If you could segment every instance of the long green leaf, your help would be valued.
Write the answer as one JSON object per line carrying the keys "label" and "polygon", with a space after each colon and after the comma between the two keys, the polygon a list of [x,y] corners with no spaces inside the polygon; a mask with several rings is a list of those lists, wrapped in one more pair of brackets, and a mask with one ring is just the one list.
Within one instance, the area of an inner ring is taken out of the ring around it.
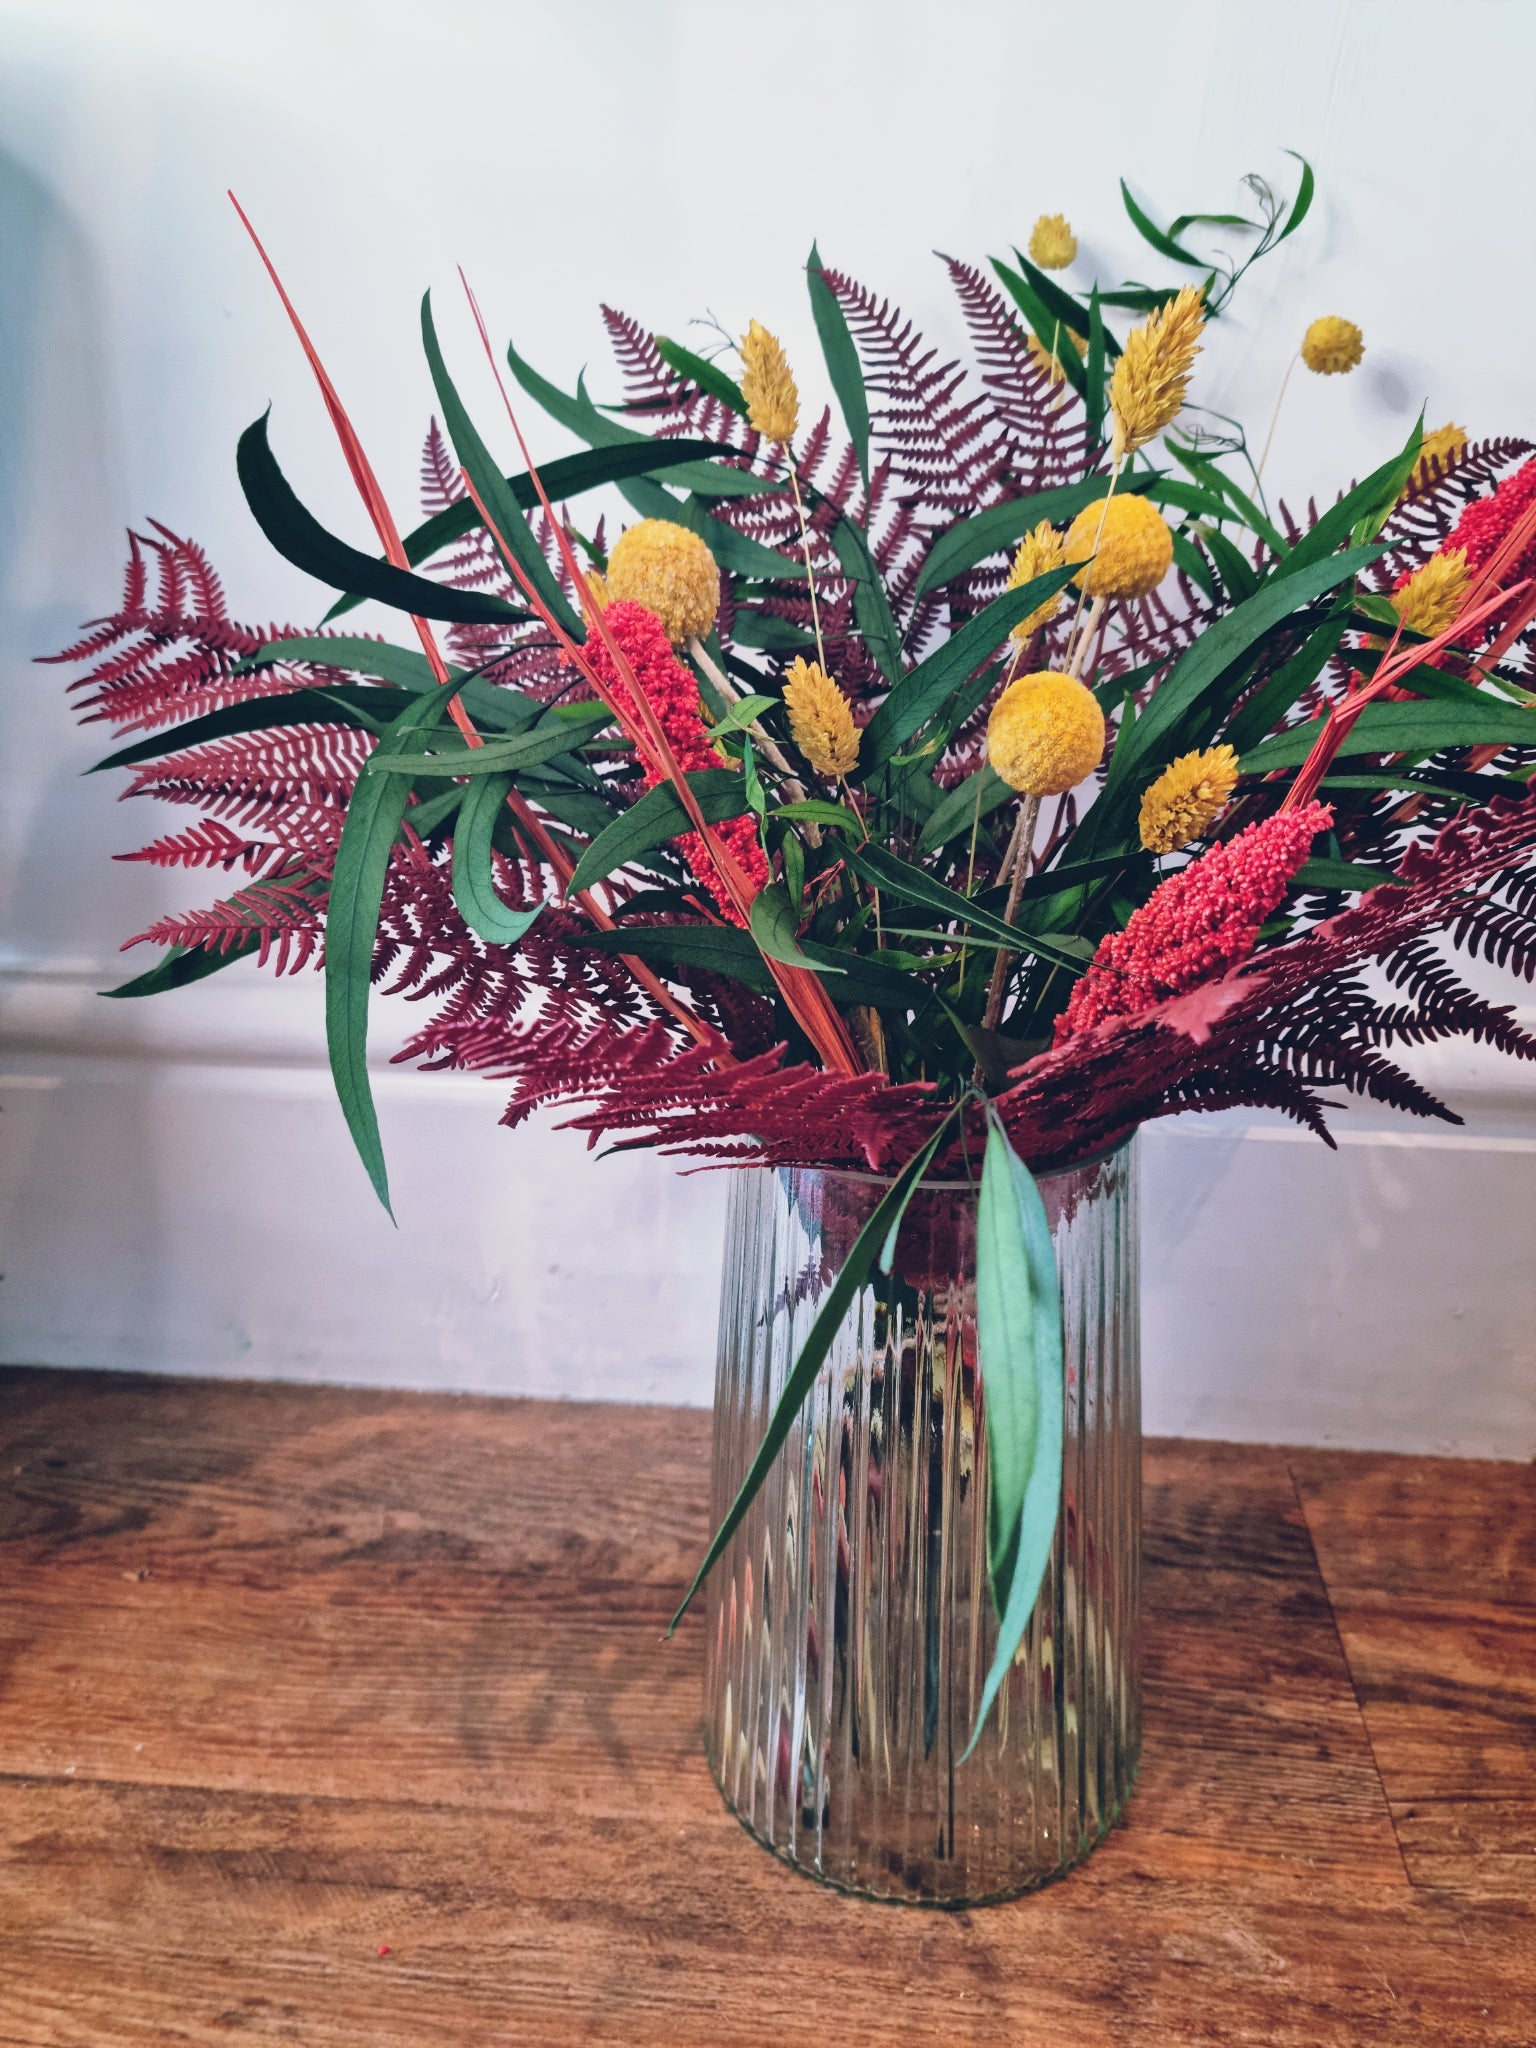
{"label": "long green leaf", "polygon": [[827,965],[813,960],[801,948],[797,934],[798,916],[783,883],[771,882],[760,890],[751,903],[749,916],[752,935],[764,955],[779,962],[825,974],[843,972],[841,961]]}
{"label": "long green leaf", "polygon": [[[1431,755],[1444,749],[1486,745],[1536,744],[1536,709],[1490,701],[1482,705],[1439,700],[1394,702],[1377,701],[1366,705],[1338,749],[1340,757],[1361,754]],[[1301,765],[1323,731],[1324,719],[1318,718],[1263,742],[1241,759],[1243,774],[1258,774]]]}
{"label": "long green leaf", "polygon": [[1348,539],[1362,520],[1373,517],[1384,502],[1395,503],[1417,459],[1423,433],[1420,421],[1400,453],[1374,471],[1327,510],[1271,571],[1270,581],[1288,578],[1330,555]]}
{"label": "long green leaf", "polygon": [[442,734],[442,753],[387,754],[377,750],[367,764],[369,774],[390,777],[481,777],[531,767],[560,756],[612,722],[612,714],[605,705],[580,705],[579,716],[548,715],[539,725],[515,737],[471,749],[454,743],[457,735]]}
{"label": "long green leaf", "polygon": [[940,711],[945,701],[1006,638],[1014,625],[1071,580],[1080,565],[1069,564],[1050,571],[1015,590],[1005,591],[939,646],[933,654],[897,680],[865,730],[861,748],[861,764],[866,771],[889,760],[917,732]]}
{"label": "long green leaf", "polygon": [[1223,737],[1240,755],[1264,738],[1321,672],[1341,642],[1348,623],[1350,608],[1347,596],[1336,603],[1329,616],[1307,638],[1299,650],[1262,685],[1226,727]]}
{"label": "long green leaf", "polygon": [[[1060,525],[1105,495],[1106,478],[1091,477],[1079,483],[1053,488],[991,507],[942,531],[933,544],[914,588],[918,597],[962,574],[991,555],[1010,547],[1042,520]],[[1157,494],[1163,472],[1144,470],[1122,477],[1116,487],[1118,494]]]}
{"label": "long green leaf", "polygon": [[[633,443],[581,451],[540,465],[540,477],[552,502],[561,502],[602,485],[679,469],[698,470],[700,457],[717,452],[717,444],[695,439],[652,440],[640,435]],[[406,534],[402,543],[407,560],[413,567],[427,561],[480,525],[480,515],[467,495]],[[526,471],[507,476],[507,488],[522,510],[535,510],[540,502],[533,480]],[[327,623],[355,608],[363,599],[349,592],[334,603],[321,623]],[[720,470],[722,476],[740,476],[743,472]],[[762,489],[779,490],[777,484],[760,484]],[[736,494],[729,486],[722,495]]]}
{"label": "long green leaf", "polygon": [[113,999],[143,997],[190,985],[259,950],[261,934],[253,930],[249,935],[240,937],[224,951],[215,951],[203,946],[190,947],[174,946],[150,969],[113,988],[99,991],[100,996]]}
{"label": "long green leaf", "polygon": [[919,845],[923,853],[931,853],[962,833],[969,833],[974,819],[987,817],[1012,799],[1015,794],[987,763],[945,794],[928,819],[921,834]]}
{"label": "long green leaf", "polygon": [[1066,328],[1052,313],[1047,303],[1024,276],[999,259],[992,258],[992,267],[1022,312],[1043,347],[1050,347],[1053,342],[1055,358],[1072,389],[1081,397],[1086,397],[1086,377],[1083,362]]}
{"label": "long green leaf", "polygon": [[503,625],[525,621],[529,613],[486,593],[456,589],[413,574],[354,549],[322,527],[293,492],[270,449],[265,413],[242,433],[236,454],[239,480],[252,513],[272,546],[288,561],[331,587],[339,586],[408,613],[439,621]]}
{"label": "long green leaf", "polygon": [[669,1634],[675,1629],[750,1508],[811,1389],[848,1312],[881,1255],[889,1260],[905,1210],[937,1151],[951,1121],[947,1119],[895,1179],[858,1234],[824,1300],[785,1384],[755,1457],[668,1629]]}
{"label": "long green leaf", "polygon": [[1190,252],[1157,226],[1134,199],[1125,181],[1121,178],[1120,187],[1126,212],[1137,232],[1157,251],[1169,260],[1191,267],[1204,268],[1203,260]]}
{"label": "long green leaf", "polygon": [[[583,379],[579,379],[575,395],[565,393],[538,372],[509,344],[506,358],[517,382],[558,422],[594,449],[642,445],[653,450],[669,446],[606,417],[587,395]],[[674,478],[678,486],[702,496],[750,496],[783,492],[788,486],[777,480],[753,476],[750,472],[721,464],[695,462],[678,466]],[[722,455],[736,452],[722,447]]]}
{"label": "long green leaf", "polygon": [[[847,515],[839,514],[830,536],[841,566],[853,584],[853,603],[855,618],[869,651],[888,683],[894,687],[902,677],[900,636],[879,571],[870,552],[866,537]],[[813,491],[809,495],[828,503]]]}
{"label": "long green leaf", "polygon": [[758,947],[748,933],[733,925],[687,925],[649,926],[620,924],[615,930],[583,936],[582,945],[612,954],[630,954],[660,968],[676,965],[699,967],[729,976],[761,994],[772,995],[777,987]]}
{"label": "long green leaf", "polygon": [[1275,247],[1296,230],[1306,217],[1312,204],[1315,190],[1315,179],[1310,163],[1298,152],[1287,149],[1284,153],[1291,154],[1302,166],[1302,175],[1298,185],[1297,195],[1291,206],[1285,225],[1275,239]]}
{"label": "long green leaf", "polygon": [[[349,1131],[380,1201],[391,1215],[387,1174],[367,1070],[366,1045],[372,962],[391,850],[410,796],[410,782],[402,776],[360,775],[349,804],[338,844],[327,912],[324,968],[327,1045],[333,1079]],[[386,730],[371,760],[398,752],[438,719],[459,685],[452,683],[408,705]]]}
{"label": "long green leaf", "polygon": [[[670,784],[662,783],[649,790],[601,831],[584,852],[568,885],[567,896],[588,888],[613,872],[694,828],[680,799]],[[724,768],[695,771],[686,777],[705,820],[714,824],[745,814],[749,808],[744,778],[738,770]]]}
{"label": "long green leaf", "polygon": [[581,618],[566,597],[503,474],[471,420],[447,368],[436,333],[428,292],[423,295],[420,310],[422,340],[432,378],[454,449],[499,532],[501,543],[516,557],[516,564],[565,633],[578,640],[585,634]]}
{"label": "long green leaf", "polygon": [[[1091,325],[1091,301],[1086,305],[1064,290],[1050,275],[1039,268],[1016,247],[1015,253],[1025,279],[1052,319],[1079,335],[1088,339]],[[1121,354],[1120,345],[1106,328],[1104,339],[1106,351],[1111,358]],[[1041,339],[1048,344],[1049,335],[1041,335]],[[1102,303],[1111,303],[1106,297]]]}
{"label": "long green leaf", "polygon": [[1210,626],[1181,658],[1152,697],[1144,713],[1116,748],[1129,747],[1127,767],[1159,760],[1205,693],[1267,633],[1293,613],[1358,573],[1388,550],[1375,545],[1332,555],[1284,578],[1271,577],[1256,593]]}
{"label": "long green leaf", "polygon": [[1037,952],[1073,973],[1081,973],[1086,962],[1058,941],[1044,939],[1021,924],[1010,924],[975,901],[945,886],[925,870],[873,845],[847,848],[844,857],[848,864],[867,881],[907,902],[917,904],[964,923],[983,936],[1015,950]]}
{"label": "long green leaf", "polygon": [[840,302],[826,282],[817,246],[814,241],[806,269],[812,310],[828,373],[850,438],[853,443],[866,489],[870,474],[870,416],[867,394],[858,353]]}
{"label": "long green leaf", "polygon": [[747,416],[748,407],[740,386],[721,369],[718,364],[698,355],[666,336],[657,335],[654,340],[657,351],[668,365],[706,394],[715,398],[741,417]]}
{"label": "long green leaf", "polygon": [[[377,731],[409,701],[404,692],[363,686],[342,686],[324,689],[303,689],[237,702],[176,726],[165,728],[116,751],[94,764],[87,773],[132,766],[232,735],[298,725],[331,724]],[[382,721],[371,713],[382,712]]]}
{"label": "long green leaf", "polygon": [[544,905],[515,910],[504,903],[493,886],[492,839],[499,815],[514,782],[510,774],[479,779],[464,793],[453,841],[452,888],[456,906],[470,928],[489,944],[515,945],[538,917]]}
{"label": "long green leaf", "polygon": [[975,1745],[1032,1616],[1052,1556],[1061,1497],[1065,1402],[1062,1303],[1050,1227],[1038,1188],[994,1114],[989,1121],[977,1220],[976,1303],[979,1357],[990,1468],[988,1531],[990,1576],[1000,1632],[982,1694],[967,1757]]}
{"label": "long green leaf", "polygon": [[[322,664],[373,677],[398,689],[422,695],[440,686],[434,671],[423,653],[386,642],[344,636],[300,635],[266,643],[237,667],[237,672],[281,661]],[[461,700],[479,727],[512,732],[523,730],[543,713],[545,706],[518,689],[486,681],[479,670],[465,671],[449,665],[449,678],[462,681]],[[355,700],[365,706],[371,701],[366,695]]]}

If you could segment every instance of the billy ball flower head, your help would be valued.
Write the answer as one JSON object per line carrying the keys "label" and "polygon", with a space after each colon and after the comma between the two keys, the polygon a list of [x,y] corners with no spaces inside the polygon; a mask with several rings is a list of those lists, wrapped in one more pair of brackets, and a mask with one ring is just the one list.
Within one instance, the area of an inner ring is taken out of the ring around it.
{"label": "billy ball flower head", "polygon": [[1202,290],[1188,286],[1131,332],[1116,364],[1109,388],[1113,418],[1112,455],[1117,462],[1157,436],[1176,418],[1184,403],[1194,356],[1199,352],[1206,315]]}
{"label": "billy ball flower head", "polygon": [[1357,324],[1338,316],[1324,316],[1310,323],[1303,338],[1301,349],[1302,359],[1308,369],[1318,374],[1329,375],[1347,373],[1358,365],[1363,355],[1363,336]]}
{"label": "billy ball flower head", "polygon": [[747,403],[749,423],[768,442],[790,444],[798,424],[798,390],[784,352],[777,338],[754,318],[739,347],[744,367],[740,388]]}
{"label": "billy ball flower head", "polygon": [[1041,215],[1035,222],[1028,245],[1030,259],[1042,270],[1055,270],[1069,267],[1077,256],[1077,241],[1071,226],[1062,214]]}
{"label": "billy ball flower head", "polygon": [[674,522],[648,518],[625,530],[611,551],[606,578],[606,601],[630,601],[644,606],[660,620],[670,642],[675,646],[708,632],[718,610],[720,595],[719,571],[703,538]]}
{"label": "billy ball flower head", "polygon": [[1002,692],[989,717],[986,739],[988,760],[996,773],[1017,792],[1038,797],[1066,793],[1087,778],[1102,760],[1106,734],[1104,715],[1093,695],[1078,679],[1052,670],[1017,679]]}
{"label": "billy ball flower head", "polygon": [[1143,495],[1125,494],[1095,501],[1075,518],[1065,537],[1064,559],[1088,564],[1074,579],[1089,596],[1126,601],[1143,597],[1159,586],[1172,564],[1173,545],[1171,530],[1152,504]]}
{"label": "billy ball flower head", "polygon": [[[1005,587],[1009,590],[1019,589],[1040,576],[1060,567],[1066,559],[1065,538],[1045,520],[1024,536],[1015,555]],[[1039,628],[1053,617],[1061,605],[1063,593],[1058,592],[1033,609],[1011,629],[1010,638],[1022,647]]]}
{"label": "billy ball flower head", "polygon": [[1232,746],[1225,744],[1183,755],[1170,764],[1145,791],[1140,805],[1139,828],[1142,847],[1155,854],[1170,853],[1204,836],[1228,802],[1238,776],[1238,758]]}
{"label": "billy ball flower head", "polygon": [[1462,607],[1472,578],[1465,549],[1453,548],[1438,552],[1397,586],[1391,599],[1404,628],[1431,638],[1450,625]]}
{"label": "billy ball flower head", "polygon": [[817,773],[835,778],[849,773],[857,763],[860,736],[846,698],[819,664],[796,657],[787,672],[783,694],[795,745]]}

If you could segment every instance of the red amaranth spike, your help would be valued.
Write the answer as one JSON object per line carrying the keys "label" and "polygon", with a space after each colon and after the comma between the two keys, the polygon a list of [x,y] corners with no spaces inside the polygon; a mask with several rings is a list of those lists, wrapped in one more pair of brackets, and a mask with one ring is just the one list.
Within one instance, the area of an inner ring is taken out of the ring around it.
{"label": "red amaranth spike", "polygon": [[[638,603],[620,600],[608,606],[604,620],[655,714],[684,773],[722,766],[722,758],[708,738],[695,680],[677,659],[657,617]],[[715,827],[756,892],[768,882],[767,863],[751,819],[740,816]],[[678,841],[691,871],[708,888],[725,915],[740,926],[744,923],[698,833],[687,833]],[[594,634],[587,643],[587,659],[616,700],[631,710],[630,693],[602,639]],[[647,790],[669,779],[648,769],[644,777]]]}
{"label": "red amaranth spike", "polygon": [[1105,936],[1055,1026],[1056,1046],[1110,1017],[1128,1015],[1156,1006],[1228,971],[1251,954],[1265,919],[1278,907],[1292,878],[1305,861],[1314,837],[1332,822],[1332,809],[1316,803],[1260,821],[1215,847],[1164,882],[1120,931]]}

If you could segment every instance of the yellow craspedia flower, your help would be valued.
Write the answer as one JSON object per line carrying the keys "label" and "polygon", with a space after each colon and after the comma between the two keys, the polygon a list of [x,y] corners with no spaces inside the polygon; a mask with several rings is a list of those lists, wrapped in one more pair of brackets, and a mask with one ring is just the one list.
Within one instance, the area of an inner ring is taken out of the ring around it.
{"label": "yellow craspedia flower", "polygon": [[1422,485],[1431,481],[1450,464],[1460,460],[1468,449],[1468,435],[1465,429],[1453,423],[1449,423],[1423,436],[1419,459],[1411,480],[1413,485]]}
{"label": "yellow craspedia flower", "polygon": [[[1005,588],[1015,590],[1060,566],[1067,560],[1065,537],[1044,521],[1024,536],[1014,557]],[[1011,629],[1010,638],[1021,646],[1058,611],[1064,594],[1059,592],[1031,611]]]}
{"label": "yellow craspedia flower", "polygon": [[1139,828],[1142,847],[1156,854],[1170,853],[1204,836],[1228,802],[1239,775],[1238,757],[1230,745],[1224,744],[1178,757],[1148,786],[1140,805]]}
{"label": "yellow craspedia flower", "polygon": [[1363,336],[1357,324],[1338,316],[1324,316],[1310,323],[1303,338],[1300,352],[1307,368],[1318,374],[1331,375],[1349,372],[1360,363],[1363,355]]}
{"label": "yellow craspedia flower", "polygon": [[1076,677],[1046,670],[1015,681],[1004,690],[990,714],[986,740],[988,761],[1004,782],[1021,793],[1042,797],[1072,790],[1099,766],[1107,736],[1104,715],[1092,694]]}
{"label": "yellow craspedia flower", "polygon": [[624,531],[610,553],[604,601],[634,601],[656,614],[674,646],[707,633],[718,611],[720,592],[719,570],[704,540],[675,522],[646,518]]}
{"label": "yellow craspedia flower", "polygon": [[1094,501],[1075,518],[1065,537],[1063,560],[1089,562],[1074,579],[1089,596],[1134,601],[1154,590],[1167,574],[1172,562],[1173,543],[1171,531],[1154,506],[1142,495],[1122,494]]}
{"label": "yellow craspedia flower", "polygon": [[1198,287],[1186,287],[1130,334],[1110,380],[1110,401],[1113,417],[1112,456],[1118,461],[1150,441],[1172,423],[1183,407],[1194,357],[1199,351],[1206,316],[1203,294]]}
{"label": "yellow craspedia flower", "polygon": [[1391,598],[1404,628],[1431,638],[1451,624],[1463,605],[1471,578],[1465,549],[1459,548],[1433,555]]}
{"label": "yellow craspedia flower", "polygon": [[1040,269],[1053,270],[1069,267],[1077,256],[1077,241],[1071,226],[1062,214],[1041,215],[1035,222],[1028,245],[1030,258]]}
{"label": "yellow craspedia flower", "polygon": [[754,319],[739,347],[744,367],[741,384],[751,426],[769,442],[788,444],[792,441],[798,424],[798,390],[784,352],[777,338]]}
{"label": "yellow craspedia flower", "polygon": [[846,697],[819,664],[796,657],[787,671],[783,694],[795,745],[817,773],[834,778],[848,774],[857,763],[860,736]]}

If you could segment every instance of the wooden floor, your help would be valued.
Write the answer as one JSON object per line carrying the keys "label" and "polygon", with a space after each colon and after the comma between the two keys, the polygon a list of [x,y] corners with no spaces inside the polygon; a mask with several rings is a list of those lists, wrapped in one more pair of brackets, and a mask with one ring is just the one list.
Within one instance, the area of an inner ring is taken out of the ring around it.
{"label": "wooden floor", "polygon": [[1039,2048],[1235,2042],[1285,2048],[1536,2042],[1536,1485],[1532,1468],[1163,1442],[1147,1449],[1147,1749],[1129,1819],[1078,1873],[1034,1898],[962,1915],[908,1912],[834,1897],[769,1859],[723,1811],[698,1751],[701,1627],[664,1644],[662,1626],[704,1543],[708,1421],[704,1414],[12,1371],[0,1384],[0,2041],[13,2044],[305,2043],[305,2048],[445,2048],[590,2042],[649,2048],[945,2043]]}

